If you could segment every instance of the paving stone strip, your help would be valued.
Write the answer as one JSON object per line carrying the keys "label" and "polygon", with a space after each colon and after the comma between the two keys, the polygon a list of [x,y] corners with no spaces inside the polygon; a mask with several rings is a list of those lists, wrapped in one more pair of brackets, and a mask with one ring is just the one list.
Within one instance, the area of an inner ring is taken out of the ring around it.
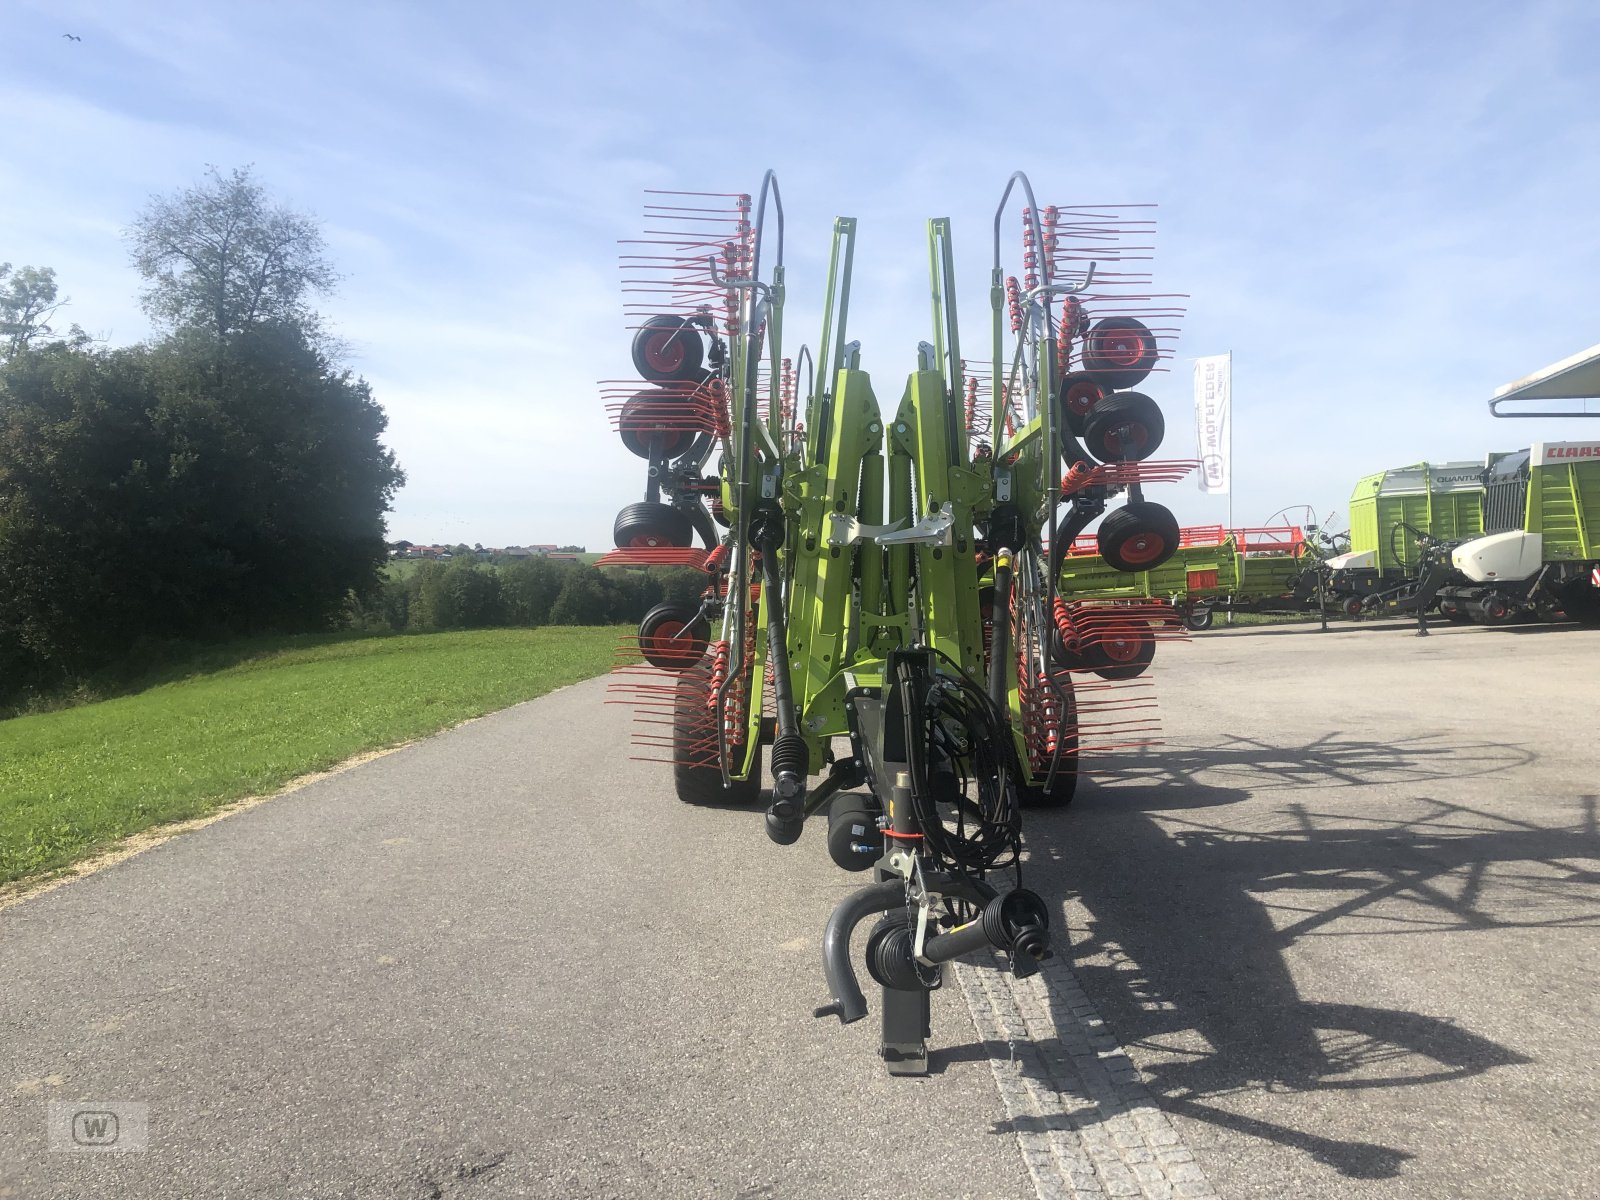
{"label": "paving stone strip", "polygon": [[1075,1200],[1079,1197],[1145,1197],[1151,1200],[1200,1200],[1217,1196],[1191,1152],[1145,1088],[1134,1065],[1097,1014],[1069,966],[1058,955],[1028,980],[1016,980],[996,965],[957,964],[956,975],[978,1031],[985,1041],[1010,1044],[1011,1058],[991,1058],[991,1068],[1011,1126],[1040,1200]]}

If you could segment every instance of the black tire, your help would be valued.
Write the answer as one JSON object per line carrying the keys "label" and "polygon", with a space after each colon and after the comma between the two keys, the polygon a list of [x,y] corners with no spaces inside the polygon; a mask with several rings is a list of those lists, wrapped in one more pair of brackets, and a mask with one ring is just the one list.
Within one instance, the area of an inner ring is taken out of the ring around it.
{"label": "black tire", "polygon": [[693,545],[693,524],[688,514],[667,504],[640,502],[625,506],[618,514],[614,523],[614,538],[617,548],[661,548],[666,547],[687,548]]}
{"label": "black tire", "polygon": [[1349,596],[1342,600],[1339,605],[1341,613],[1345,616],[1353,619],[1361,617],[1365,611],[1365,604],[1363,598],[1359,596]]}
{"label": "black tire", "polygon": [[1151,570],[1170,559],[1179,547],[1180,530],[1177,520],[1167,508],[1154,502],[1145,501],[1129,503],[1107,515],[1102,521],[1097,536],[1099,553],[1116,571],[1137,572]]}
{"label": "black tire", "polygon": [[1472,608],[1472,615],[1486,625],[1501,625],[1509,623],[1514,615],[1514,609],[1503,597],[1493,594],[1482,597]]}
{"label": "black tire", "polygon": [[1093,406],[1084,420],[1083,443],[1087,452],[1102,462],[1139,461],[1147,458],[1159,448],[1164,436],[1164,419],[1158,403],[1139,392],[1120,392],[1106,397]]}
{"label": "black tire", "polygon": [[1472,620],[1470,616],[1458,602],[1452,599],[1444,599],[1439,602],[1439,613],[1448,621],[1459,624],[1468,623]]}
{"label": "black tire", "polygon": [[1083,670],[1091,668],[1093,664],[1087,656],[1071,648],[1058,628],[1052,628],[1049,632],[1052,666],[1069,670]]}
{"label": "black tire", "polygon": [[1120,390],[1137,385],[1151,372],[1159,357],[1159,348],[1152,332],[1143,322],[1131,317],[1107,317],[1092,326],[1085,339],[1081,362],[1084,370],[1091,373],[1109,390]]}
{"label": "black tire", "polygon": [[1079,371],[1065,375],[1057,391],[1055,417],[1058,429],[1064,429],[1077,438],[1082,438],[1084,431],[1084,423],[1089,413],[1107,396],[1108,391],[1097,377],[1087,372]]}
{"label": "black tire", "polygon": [[1196,606],[1185,611],[1183,622],[1186,628],[1196,633],[1211,628],[1214,622],[1214,610],[1208,607]]}
{"label": "black tire", "polygon": [[[1058,768],[1051,786],[1047,789],[1045,785],[1046,774],[1032,783],[1018,779],[1016,786],[1018,801],[1023,807],[1040,808],[1061,808],[1070,805],[1077,792],[1080,758],[1077,733],[1065,737]],[[1071,676],[1064,671],[1055,673],[1065,700],[1062,719],[1064,727],[1070,729],[1076,726],[1076,702]]]}
{"label": "black tire", "polygon": [[1106,680],[1115,681],[1130,680],[1144,674],[1154,659],[1156,648],[1154,637],[1147,626],[1143,631],[1131,626],[1124,630],[1118,630],[1087,647],[1093,672]]}
{"label": "black tire", "polygon": [[643,379],[654,383],[700,381],[703,377],[704,347],[699,330],[683,318],[669,315],[659,315],[648,319],[635,335],[632,346],[632,356],[635,368]]}
{"label": "black tire", "polygon": [[618,433],[625,447],[643,459],[672,459],[688,451],[696,441],[696,431],[691,428],[687,408],[682,397],[661,393],[643,392],[629,399],[624,405],[618,417]]}
{"label": "black tire", "polygon": [[694,608],[669,602],[658,605],[648,611],[640,624],[638,633],[640,653],[650,665],[662,670],[681,671],[692,669],[700,663],[709,647],[710,623]]}
{"label": "black tire", "polygon": [[680,678],[676,686],[673,725],[674,789],[681,802],[700,805],[752,805],[761,798],[762,752],[759,746],[749,777],[725,789],[718,764],[713,718],[706,708],[706,687],[709,671],[703,662]]}

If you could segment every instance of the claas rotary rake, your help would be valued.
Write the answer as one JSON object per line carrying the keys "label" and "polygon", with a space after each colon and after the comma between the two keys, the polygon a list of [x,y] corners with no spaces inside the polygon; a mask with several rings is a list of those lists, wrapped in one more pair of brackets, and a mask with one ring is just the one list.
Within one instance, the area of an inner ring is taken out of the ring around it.
{"label": "claas rotary rake", "polygon": [[[623,261],[638,379],[605,384],[618,434],[648,464],[645,498],[618,513],[615,550],[601,563],[694,566],[707,575],[699,606],[660,605],[644,618],[636,639],[644,664],[619,668],[613,690],[638,708],[636,744],[672,762],[677,795],[689,803],[758,803],[773,842],[792,845],[812,820],[825,821],[832,860],[876,879],[839,904],[824,929],[823,968],[832,1000],[817,1012],[853,1023],[868,1012],[849,948],[853,929],[874,917],[865,966],[882,989],[883,1055],[893,1073],[924,1072],[930,995],[947,961],[997,950],[1020,977],[1051,955],[1050,906],[1021,885],[1022,810],[1072,800],[1084,750],[1147,744],[1155,727],[1141,671],[1155,639],[1182,634],[1165,605],[1078,601],[1058,593],[1059,551],[1104,514],[1098,539],[1107,558],[1137,570],[1174,552],[1178,529],[1169,511],[1142,496],[1145,483],[1178,479],[1197,464],[1153,461],[1163,427],[1158,406],[1133,388],[1165,357],[1160,330],[1121,312],[1091,320],[1097,260],[1073,249],[1115,241],[1107,212],[1037,207],[1026,177],[1013,175],[994,217],[990,364],[975,370],[961,355],[949,220],[928,222],[931,325],[896,405],[885,414],[848,325],[857,222],[835,220],[818,350],[784,357],[784,219],[779,187],[769,171],[757,196],[652,193],[646,240],[630,244]],[[1025,197],[1022,279],[1005,273],[1001,225],[1017,188]]]}

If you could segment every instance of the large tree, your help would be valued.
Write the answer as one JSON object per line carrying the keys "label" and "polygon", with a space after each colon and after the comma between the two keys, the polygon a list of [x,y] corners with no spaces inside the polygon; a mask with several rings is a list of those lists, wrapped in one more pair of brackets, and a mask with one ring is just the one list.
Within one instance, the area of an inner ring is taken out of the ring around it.
{"label": "large tree", "polygon": [[65,298],[58,298],[54,269],[25,266],[13,270],[11,263],[0,263],[0,359],[10,358],[29,346],[53,336],[54,332],[49,320],[69,301]]}
{"label": "large tree", "polygon": [[291,323],[310,330],[315,320],[309,300],[332,289],[339,279],[327,258],[321,230],[314,218],[273,202],[246,166],[225,175],[212,166],[203,182],[167,197],[155,197],[127,230],[134,265],[147,282],[141,301],[150,318],[172,329],[196,328],[225,340],[258,324]]}

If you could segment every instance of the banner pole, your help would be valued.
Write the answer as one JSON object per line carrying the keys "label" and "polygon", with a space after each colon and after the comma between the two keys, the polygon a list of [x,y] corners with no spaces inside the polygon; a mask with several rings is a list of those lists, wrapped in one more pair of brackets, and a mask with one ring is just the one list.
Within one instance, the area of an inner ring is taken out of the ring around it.
{"label": "banner pole", "polygon": [[1234,383],[1232,369],[1232,354],[1231,349],[1228,353],[1228,391],[1229,403],[1228,426],[1229,442],[1228,446],[1229,496],[1229,529],[1234,529],[1234,474],[1236,470],[1233,451],[1233,434],[1235,407],[1233,399]]}

